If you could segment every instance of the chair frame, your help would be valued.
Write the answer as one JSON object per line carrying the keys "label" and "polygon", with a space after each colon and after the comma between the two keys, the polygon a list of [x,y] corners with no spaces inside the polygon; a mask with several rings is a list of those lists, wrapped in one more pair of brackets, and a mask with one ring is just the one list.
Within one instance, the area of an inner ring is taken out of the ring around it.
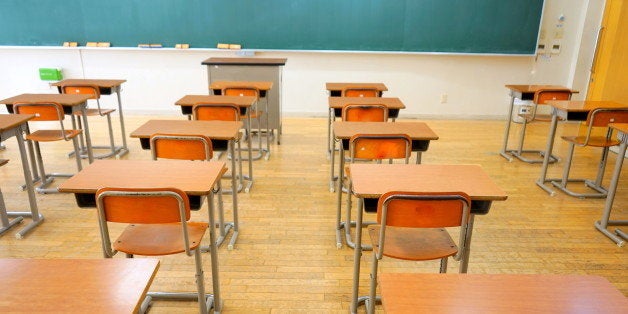
{"label": "chair frame", "polygon": [[[613,130],[607,127],[609,123],[619,122],[628,123],[628,109],[616,108],[598,108],[589,112],[586,122],[587,128],[586,136],[582,142],[576,140],[570,141],[569,149],[567,154],[568,156],[564,166],[563,174],[560,180],[557,179],[549,180],[556,188],[571,196],[582,198],[606,198],[608,193],[608,189],[602,186],[602,183],[608,157],[609,148],[620,144],[620,140],[612,140]],[[595,180],[580,178],[569,178],[570,170],[576,145],[582,147],[588,146],[591,139],[596,137],[591,135],[595,127],[606,127],[607,129],[605,140],[614,144],[609,146],[605,145],[602,150],[601,156],[598,165],[598,171]],[[584,182],[584,185],[594,191],[590,193],[579,193],[569,189],[567,183]],[[610,112],[617,112],[621,117],[608,118],[604,115]],[[602,118],[597,118],[599,114]],[[622,158],[621,155],[616,158]],[[563,139],[567,140],[564,135]]]}
{"label": "chair frame", "polygon": [[[26,139],[34,177],[33,182],[39,181],[40,185],[34,189],[40,194],[55,193],[59,193],[57,188],[46,188],[53,182],[55,177],[62,178],[69,178],[75,174],[57,173],[46,173],[44,165],[39,142],[28,138],[30,134],[30,126],[26,124],[27,134]],[[26,103],[17,103],[13,104],[13,111],[19,115],[21,107],[48,106],[55,108],[60,126],[60,132],[63,136],[63,141],[72,141],[74,149],[74,153],[78,156],[79,150],[79,145],[76,135],[68,139],[66,132],[63,122],[65,118],[62,104],[55,102],[30,102]],[[81,158],[75,158],[78,171],[82,170]],[[36,117],[30,121],[36,122],[39,121],[36,113]],[[81,134],[82,130],[70,129],[77,131]],[[22,185],[22,190],[26,189],[26,185]],[[55,121],[53,120],[40,120],[43,121]]]}
{"label": "chair frame", "polygon": [[[372,120],[367,122],[387,122],[388,118],[388,107],[382,104],[366,104],[368,105],[360,104],[345,104],[341,110],[341,117],[342,121],[356,122],[365,121],[363,120],[355,120],[347,119],[347,112],[357,109],[374,110],[382,110],[383,114],[383,120]],[[334,161],[335,157],[330,155],[331,162],[330,165],[330,192],[335,192],[334,181],[338,180],[338,177],[334,175],[335,169]],[[332,143],[333,150],[336,151],[335,144],[336,143]],[[340,145],[342,145],[342,141],[340,141]],[[419,163],[419,159],[417,159],[417,163]]]}
{"label": "chair frame", "polygon": [[[216,245],[219,246],[225,241],[227,232],[228,233],[232,228],[234,232],[228,245],[229,250],[233,249],[239,235],[239,218],[237,202],[237,196],[232,197],[234,201],[233,212],[233,222],[225,222],[224,213],[224,205],[222,197],[222,192],[221,183],[219,179],[216,193],[218,197],[217,201],[218,213],[218,221],[219,235],[216,241]],[[212,143],[209,137],[202,135],[187,135],[165,134],[158,133],[152,135],[150,138],[150,144],[152,159],[167,158],[158,156],[157,147],[159,140],[192,141],[201,142],[203,145],[205,158],[202,160],[209,161],[213,158]],[[172,157],[169,159],[181,159]],[[201,205],[202,203],[204,198],[201,198]]]}
{"label": "chair frame", "polygon": [[[263,156],[265,160],[269,160],[270,156],[270,142],[271,132],[269,122],[269,110],[268,95],[264,96],[265,102],[264,110],[260,111],[258,110],[261,97],[261,92],[258,88],[251,86],[230,86],[222,89],[221,94],[227,96],[248,96],[241,93],[237,95],[232,95],[233,91],[252,91],[255,95],[256,99],[255,108],[249,108],[249,110],[254,110],[257,114],[257,122],[258,126],[257,130],[258,134],[258,148],[252,148],[252,150],[259,151],[257,155],[246,158],[243,160],[260,160]],[[266,129],[266,148],[262,148],[262,122],[260,114],[265,115]],[[252,132],[252,128],[250,124],[252,121],[247,118],[247,130]],[[247,134],[248,136],[252,136],[252,134]],[[250,111],[248,115],[252,114]]]}
{"label": "chair frame", "polygon": [[[349,178],[346,189],[347,193],[345,221],[342,221],[342,208],[343,180],[338,180],[336,227],[336,231],[337,247],[339,250],[342,246],[342,238],[340,230],[344,228],[345,234],[345,241],[350,248],[355,248],[355,243],[352,238],[351,231],[351,226],[355,226],[355,221],[351,221],[351,213],[352,207],[351,194],[352,184]],[[352,136],[349,142],[350,157],[348,162],[353,163],[355,162],[355,155],[356,143],[363,139],[373,139],[385,141],[388,140],[401,140],[406,142],[406,155],[402,158],[393,158],[396,159],[404,159],[405,164],[408,164],[411,154],[412,140],[408,135],[404,134],[357,134]],[[389,159],[389,163],[392,163],[390,156],[385,156],[380,159],[373,159],[380,163],[385,159]],[[372,250],[371,246],[362,245],[362,250]],[[363,222],[362,226],[365,227],[375,222]],[[341,162],[341,167],[344,167],[344,162]],[[356,210],[364,210],[364,208],[359,208]]]}
{"label": "chair frame", "polygon": [[[328,117],[327,138],[327,142],[328,148],[327,146],[328,159],[330,156],[336,150],[333,144],[333,140],[332,136],[331,127],[332,123],[336,120],[337,117],[342,117],[335,114],[336,110],[333,108],[329,108],[330,111]],[[374,88],[366,88],[350,87],[346,87],[341,90],[341,97],[350,97],[352,96],[346,96],[347,91],[360,90],[370,90],[374,91],[377,96],[373,97],[374,98],[381,97],[381,93],[378,89]],[[359,97],[361,96],[356,96]],[[333,188],[332,191],[333,193]]]}
{"label": "chair frame", "polygon": [[[214,294],[205,294],[204,273],[202,267],[201,247],[198,245],[197,249],[191,249],[187,223],[190,211],[187,196],[183,191],[174,188],[152,189],[128,189],[102,188],[96,192],[99,226],[101,235],[103,254],[105,258],[111,258],[118,253],[112,246],[105,210],[104,199],[107,197],[171,197],[176,199],[178,205],[179,223],[181,224],[184,249],[186,256],[194,256],[195,262],[195,273],[197,288],[197,293],[165,292],[148,292],[140,307],[140,313],[145,313],[148,309],[152,300],[196,300],[199,305],[200,313],[208,313],[209,309],[214,308],[216,312],[220,311],[221,305],[219,291],[214,291]],[[133,258],[133,254],[126,253],[126,258]],[[130,224],[134,222],[125,222]]]}
{"label": "chair frame", "polygon": [[[425,193],[393,191],[386,193],[379,198],[378,205],[378,216],[381,227],[378,240],[378,245],[379,249],[373,254],[370,282],[369,297],[364,299],[367,309],[367,313],[374,313],[375,304],[382,299],[376,295],[378,268],[379,261],[383,258],[384,254],[385,234],[387,226],[388,213],[388,206],[391,201],[400,200],[414,200],[418,202],[461,201],[461,220],[459,225],[460,230],[457,253],[453,256],[454,260],[459,261],[461,266],[459,272],[464,272],[462,267],[465,257],[467,232],[469,227],[471,202],[469,196],[462,192]],[[440,273],[446,273],[448,256],[441,257]],[[426,227],[409,227],[412,228],[437,228],[452,227],[436,224]]]}
{"label": "chair frame", "polygon": [[[82,84],[78,85],[66,85],[61,88],[61,91],[65,94],[87,94],[80,91],[83,89],[90,89],[91,91],[92,99],[96,100],[97,108],[97,112],[99,116],[107,118],[110,146],[92,145],[92,149],[110,149],[111,152],[93,156],[98,159],[107,158],[116,155],[118,151],[123,148],[120,146],[116,146],[114,141],[113,130],[111,119],[111,115],[116,109],[102,109],[100,102],[100,90],[97,85],[87,84]],[[79,143],[80,145],[81,158],[87,158],[86,147],[83,135],[81,135]],[[73,128],[77,128],[82,129],[82,123],[81,119],[74,115],[72,115],[71,120]],[[70,152],[67,156],[72,156],[75,152]],[[89,112],[87,116],[90,116]]]}
{"label": "chair frame", "polygon": [[[199,110],[202,110],[203,108],[212,109],[230,109],[235,112],[233,120],[227,120],[230,121],[240,121],[240,107],[235,104],[231,103],[218,104],[198,102],[199,103],[195,103],[192,109],[192,120],[208,121],[212,120],[199,119]],[[241,151],[241,141],[237,139],[237,150],[235,147],[233,151],[237,151],[238,168],[240,175],[238,178],[238,188],[234,187],[230,190],[224,190],[225,194],[236,193],[241,191],[243,187],[243,180],[246,179],[249,181],[244,191],[248,193],[252,185],[253,180],[252,171],[252,165],[250,162],[248,166],[249,175],[247,176],[242,175],[242,165],[240,161],[242,160]],[[230,175],[226,175],[222,178],[230,178]],[[221,156],[222,151],[217,151],[219,152],[218,156]],[[227,150],[231,150],[231,146],[229,146]]]}
{"label": "chair frame", "polygon": [[[509,151],[513,156],[522,161],[528,163],[543,163],[543,158],[539,158],[535,159],[526,157],[522,154],[529,153],[537,153],[542,157],[545,155],[545,151],[541,150],[523,149],[524,143],[527,124],[528,124],[534,121],[541,121],[536,119],[537,118],[538,106],[544,106],[548,100],[557,100],[555,95],[553,99],[545,99],[545,95],[568,94],[567,99],[558,99],[561,100],[567,100],[571,99],[572,91],[568,89],[540,89],[535,92],[534,97],[534,103],[532,117],[528,120],[528,116],[522,116],[523,118],[522,126],[520,131],[519,142],[517,148]],[[560,159],[554,155],[550,155],[549,162],[552,163],[556,162]]]}

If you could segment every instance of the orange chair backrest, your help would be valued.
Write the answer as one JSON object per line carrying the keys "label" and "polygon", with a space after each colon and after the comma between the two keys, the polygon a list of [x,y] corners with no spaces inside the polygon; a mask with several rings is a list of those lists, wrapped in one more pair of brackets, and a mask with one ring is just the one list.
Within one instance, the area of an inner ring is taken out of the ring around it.
{"label": "orange chair backrest", "polygon": [[349,87],[344,89],[343,89],[341,93],[341,96],[346,97],[378,97],[380,96],[380,92],[375,88],[363,88],[353,87]]}
{"label": "orange chair backrest", "polygon": [[599,108],[589,112],[586,123],[587,125],[591,125],[594,127],[607,127],[611,123],[628,123],[628,109],[611,109]]}
{"label": "orange chair backrest", "polygon": [[436,228],[455,227],[463,225],[468,221],[471,201],[468,195],[462,192],[402,192],[394,191],[383,194],[379,199],[377,210],[377,221],[381,223],[385,207],[386,215],[386,226],[416,228]]}
{"label": "orange chair backrest", "polygon": [[384,105],[367,105],[345,104],[342,109],[342,120],[345,121],[375,122],[386,122],[388,118],[388,108]]}
{"label": "orange chair backrest", "polygon": [[572,91],[568,89],[542,89],[535,92],[534,99],[534,103],[538,105],[544,105],[547,101],[554,100],[570,100],[572,93]]}
{"label": "orange chair backrest", "polygon": [[98,87],[97,86],[85,85],[77,85],[73,86],[67,85],[62,88],[64,94],[82,94],[89,95],[93,96],[89,99],[99,99],[100,97],[100,92]]}
{"label": "orange chair backrest", "polygon": [[193,114],[194,120],[219,121],[240,121],[240,110],[238,106],[234,104],[207,104],[199,103],[193,106]]}
{"label": "orange chair backrest", "polygon": [[213,156],[213,152],[211,139],[204,135],[188,135],[184,136],[169,134],[153,134],[150,138],[151,148],[154,159],[158,158],[188,160],[210,160]]}
{"label": "orange chair backrest", "polygon": [[409,158],[411,153],[411,139],[408,135],[402,134],[380,135],[382,134],[356,134],[350,138],[350,153],[352,158],[367,159],[390,159]]}
{"label": "orange chair backrest", "polygon": [[228,96],[253,96],[259,98],[260,93],[258,89],[254,87],[227,87],[222,90],[222,94]]}
{"label": "orange chair backrest", "polygon": [[103,212],[106,221],[120,223],[159,224],[181,222],[180,199],[184,212],[186,221],[190,219],[190,209],[188,197],[184,192],[179,189],[173,188],[115,188],[109,187],[99,189],[96,193],[96,197],[100,208]]}
{"label": "orange chair backrest", "polygon": [[36,116],[29,121],[60,121],[64,120],[64,114],[63,107],[59,103],[51,102],[44,102],[40,103],[34,102],[36,103],[17,103],[13,105],[14,112],[18,114],[32,114]]}

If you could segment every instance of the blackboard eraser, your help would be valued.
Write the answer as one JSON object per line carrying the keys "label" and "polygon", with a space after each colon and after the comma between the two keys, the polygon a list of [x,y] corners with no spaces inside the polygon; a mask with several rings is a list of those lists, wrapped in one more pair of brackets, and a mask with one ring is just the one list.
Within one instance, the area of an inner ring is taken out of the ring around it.
{"label": "blackboard eraser", "polygon": [[150,44],[138,44],[138,48],[150,48]]}
{"label": "blackboard eraser", "polygon": [[189,44],[176,44],[175,47],[177,49],[189,49]]}
{"label": "blackboard eraser", "polygon": [[98,45],[98,43],[96,42],[87,42],[86,45],[86,47],[97,47]]}
{"label": "blackboard eraser", "polygon": [[111,46],[110,42],[98,42],[97,45],[97,47],[109,47]]}
{"label": "blackboard eraser", "polygon": [[241,49],[241,45],[239,44],[229,44],[229,49],[235,50],[239,50]]}
{"label": "blackboard eraser", "polygon": [[219,49],[229,49],[230,44],[229,46],[229,44],[219,43],[217,45],[218,50]]}
{"label": "blackboard eraser", "polygon": [[63,47],[77,47],[78,45],[78,43],[76,42],[64,42],[63,45]]}
{"label": "blackboard eraser", "polygon": [[150,44],[150,48],[161,48],[163,47],[162,44]]}

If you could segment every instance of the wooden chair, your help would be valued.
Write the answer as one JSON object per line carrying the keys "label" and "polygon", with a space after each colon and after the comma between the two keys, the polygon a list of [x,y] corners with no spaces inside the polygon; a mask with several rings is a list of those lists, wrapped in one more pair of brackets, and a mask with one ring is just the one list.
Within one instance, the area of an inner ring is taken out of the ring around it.
{"label": "wooden chair", "polygon": [[34,146],[35,152],[36,163],[38,168],[40,184],[35,190],[40,193],[58,193],[57,188],[47,188],[53,181],[55,177],[70,177],[74,174],[52,173],[46,174],[43,163],[43,160],[40,148],[40,142],[66,141],[72,141],[74,148],[75,157],[78,171],[82,170],[81,160],[79,153],[79,149],[77,137],[82,133],[82,130],[70,129],[65,129],[63,124],[64,116],[63,106],[58,103],[52,102],[39,103],[41,102],[35,102],[33,103],[16,103],[13,107],[15,113],[20,114],[33,114],[36,116],[29,121],[29,130],[31,122],[44,121],[55,121],[59,123],[60,129],[41,129],[31,133],[27,134],[25,138],[29,143],[29,149]]}
{"label": "wooden chair", "polygon": [[[115,155],[117,151],[114,141],[113,131],[111,119],[111,115],[116,109],[102,109],[100,103],[100,91],[98,86],[92,85],[67,85],[62,87],[62,92],[65,94],[82,94],[91,95],[91,99],[96,99],[97,109],[86,109],[87,116],[103,116],[107,118],[110,146],[96,146],[92,145],[92,149],[110,149],[111,152],[93,156],[96,158],[106,158]],[[72,118],[72,124],[73,128],[77,129],[77,120],[78,122],[78,129],[82,129],[82,119],[81,121],[82,112],[75,112]],[[80,140],[80,148],[82,158],[87,158],[86,148],[83,136],[81,133]]]}
{"label": "wooden chair", "polygon": [[[197,293],[149,292],[140,309],[141,313],[145,312],[152,299],[187,300],[197,300],[201,313],[208,313],[214,302],[214,296],[210,294],[205,294],[205,288],[200,247],[202,239],[208,227],[208,222],[189,222],[190,216],[190,209],[187,195],[183,191],[173,188],[150,188],[138,189],[105,187],[98,190],[96,194],[100,231],[104,258],[111,258],[119,252],[125,253],[127,258],[131,258],[136,255],[149,256],[160,256],[176,254],[185,252],[186,256],[194,256],[196,273]],[[129,224],[113,242],[109,231],[109,223]],[[220,308],[219,298],[216,298],[215,307]],[[218,295],[218,291],[213,292]]]}
{"label": "wooden chair", "polygon": [[375,122],[386,122],[388,119],[388,108],[384,105],[367,105],[345,104],[342,109],[342,120],[345,121]]}
{"label": "wooden chair", "polygon": [[[257,149],[259,153],[255,156],[249,156],[249,159],[254,160],[261,159],[265,151],[265,160],[270,159],[270,140],[269,117],[268,112],[269,108],[268,101],[268,97],[265,97],[265,107],[264,111],[259,110],[260,90],[254,87],[242,86],[240,87],[226,87],[221,91],[222,95],[231,96],[251,96],[256,97],[257,101],[256,102],[255,109],[251,108],[251,119],[256,119],[257,121],[258,142],[259,146]],[[261,119],[261,115],[265,115],[266,129],[266,150],[262,149],[262,134],[261,130],[262,126]],[[241,120],[245,120],[247,124],[252,122],[242,115]],[[247,126],[247,130],[251,130],[251,126]],[[251,137],[251,134],[247,135]]]}
{"label": "wooden chair", "polygon": [[[160,158],[186,160],[201,160],[210,161],[213,157],[212,142],[210,138],[204,135],[183,135],[161,134],[153,134],[150,138],[150,142],[151,152],[153,160]],[[229,230],[233,228],[234,232],[229,248],[232,248],[239,233],[239,223],[237,206],[234,206],[233,213],[233,222],[225,223],[224,214],[224,206],[222,197],[222,193],[219,192],[217,201],[218,215],[218,225],[220,233],[219,237],[216,241],[217,246],[220,246],[224,241]],[[200,198],[197,202],[196,209],[200,209],[205,198]],[[220,183],[218,181],[218,190],[222,190]],[[193,203],[191,198],[189,203]]]}
{"label": "wooden chair", "polygon": [[341,96],[344,97],[381,97],[381,94],[379,90],[375,88],[350,87],[345,87],[341,92]]}
{"label": "wooden chair", "polygon": [[[341,90],[340,97],[381,97],[381,93],[375,88],[346,87]],[[328,153],[332,154],[333,140],[331,134],[331,126],[334,121],[338,118],[342,117],[342,110],[335,109],[333,110],[334,114],[332,115],[330,114],[327,133],[328,136],[327,140],[328,146]]]}
{"label": "wooden chair", "polygon": [[[602,182],[606,164],[609,148],[620,144],[620,141],[613,136],[613,130],[607,126],[610,123],[628,123],[628,109],[612,109],[598,108],[590,112],[585,123],[580,126],[582,131],[579,135],[565,136],[560,137],[569,143],[568,157],[565,163],[562,178],[559,180],[552,180],[552,184],[568,195],[583,198],[605,198],[607,194],[607,189],[602,186]],[[575,146],[585,147],[589,146],[603,148],[600,160],[598,166],[598,173],[595,181],[587,179],[573,178],[569,178],[570,169],[572,163]],[[568,182],[584,182],[585,185],[596,192],[590,193],[579,193],[567,188]],[[623,156],[619,156],[616,158],[623,158]]]}
{"label": "wooden chair", "polygon": [[[242,113],[240,109],[237,105],[230,103],[221,104],[207,103],[201,103],[203,102],[194,104],[192,111],[192,116],[194,120],[215,121],[241,121]],[[242,188],[243,180],[243,176],[239,175],[239,186],[231,188],[231,191],[228,190],[222,191],[230,193],[237,190],[239,192]],[[237,146],[238,160],[241,160],[241,153],[240,142],[238,139]],[[229,146],[221,148],[215,148],[215,150],[221,153],[229,150]],[[239,167],[238,172],[242,174],[241,162],[238,162]],[[225,178],[231,178],[228,174],[222,177]],[[251,167],[250,165],[249,170],[250,172]]]}
{"label": "wooden chair", "polygon": [[[388,192],[381,196],[377,205],[377,225],[372,225],[368,227],[369,236],[373,245],[372,266],[370,280],[370,292],[366,304],[368,313],[373,313],[375,309],[378,266],[379,261],[385,256],[397,259],[420,261],[440,259],[440,273],[446,273],[448,258],[452,257],[463,264],[465,253],[466,236],[470,214],[471,202],[469,196],[461,192],[428,193],[408,192]],[[445,228],[459,227],[459,238],[457,246]]]}
{"label": "wooden chair", "polygon": [[[386,122],[388,118],[388,108],[383,105],[367,105],[347,104],[343,106],[341,115],[342,121],[359,122]],[[330,189],[333,193],[334,190],[332,182],[338,180],[337,176],[332,176]],[[335,166],[332,157],[331,168],[330,170],[333,175]],[[345,141],[341,141],[340,145],[346,148]],[[335,144],[331,144],[335,151]]]}
{"label": "wooden chair", "polygon": [[[411,155],[411,148],[412,140],[407,134],[393,134],[389,135],[373,134],[358,134],[351,137],[349,144],[349,148],[350,154],[349,163],[355,163],[357,159],[374,161],[380,163],[387,158],[391,164],[394,159],[401,159],[407,164]],[[351,235],[351,225],[354,224],[351,219],[351,182],[350,179],[347,183],[346,219],[345,222],[341,222],[342,193],[345,189],[338,193],[336,222],[338,229],[345,228],[345,237],[347,244],[351,247],[356,247]],[[368,212],[374,212],[373,200],[369,199],[365,199],[363,203],[365,208],[359,208],[356,210],[364,210]],[[343,172],[349,174],[350,168],[347,166]],[[365,222],[362,226],[368,226],[371,222]],[[343,188],[341,183],[339,188]]]}
{"label": "wooden chair", "polygon": [[[531,163],[543,163],[543,158],[536,159],[525,157],[523,153],[537,153],[544,157],[545,151],[539,150],[527,150],[523,148],[524,144],[526,128],[528,124],[535,122],[547,122],[551,121],[551,114],[541,114],[539,108],[543,106],[547,106],[546,102],[552,100],[569,100],[571,97],[572,91],[568,89],[541,89],[536,91],[534,97],[534,107],[526,113],[519,114],[519,116],[523,118],[518,147],[517,149],[512,151],[513,156],[524,162]],[[552,155],[550,158],[551,163],[558,161],[558,157]]]}

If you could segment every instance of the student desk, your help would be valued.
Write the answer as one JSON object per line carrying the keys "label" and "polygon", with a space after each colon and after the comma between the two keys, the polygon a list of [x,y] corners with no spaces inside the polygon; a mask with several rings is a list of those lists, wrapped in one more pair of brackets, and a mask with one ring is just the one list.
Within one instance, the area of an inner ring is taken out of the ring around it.
{"label": "student desk", "polygon": [[[256,88],[259,92],[259,98],[265,100],[265,110],[263,111],[266,117],[265,125],[259,125],[258,128],[266,127],[267,130],[272,129],[270,122],[270,111],[269,104],[270,92],[273,86],[273,81],[212,81],[209,87],[213,95],[222,95],[222,90],[226,88]],[[282,113],[278,112],[279,123],[273,123],[278,131],[277,138],[277,143],[280,144],[281,124],[280,118]],[[269,144],[270,141],[268,137],[266,151],[268,157],[270,153]],[[256,107],[259,108],[259,101]],[[272,117],[276,120],[276,116]],[[261,134],[260,139],[261,141]]]}
{"label": "student desk", "polygon": [[408,273],[381,273],[379,279],[384,311],[390,313],[592,313],[628,313],[628,300],[606,279],[598,276],[582,275],[520,274],[430,274]]}
{"label": "student desk", "polygon": [[[510,104],[506,120],[506,124],[503,143],[500,155],[509,161],[513,160],[511,153],[517,151],[516,149],[508,149],[509,131],[510,131],[511,123],[513,122],[512,117],[514,106],[514,100],[516,99],[527,100],[532,101],[536,92],[542,89],[569,89],[563,86],[555,85],[505,85],[505,87],[509,89],[510,93]],[[572,93],[577,93],[576,91],[572,91]]]}
{"label": "student desk", "polygon": [[[93,163],[93,154],[87,116],[86,113],[87,101],[90,97],[90,95],[75,94],[74,95],[66,94],[23,94],[2,100],[0,100],[0,104],[5,104],[9,112],[13,114],[13,104],[18,103],[49,102],[56,102],[63,106],[65,115],[70,115],[76,112],[82,112],[82,116],[86,143],[89,163]],[[34,180],[38,180],[39,176],[36,167],[33,167]]]}
{"label": "student desk", "polygon": [[[208,80],[210,84],[217,81],[257,81],[272,82],[272,87],[266,97],[266,103],[268,107],[268,121],[263,121],[269,124],[269,129],[273,130],[277,130],[277,144],[280,144],[280,136],[282,132],[282,96],[283,68],[287,62],[286,58],[232,57],[228,58],[212,57],[203,61],[202,64],[207,66]],[[266,94],[266,92],[261,93]]]}
{"label": "student desk", "polygon": [[[30,212],[5,212],[4,202],[1,204],[3,208],[0,214],[0,219],[2,224],[0,227],[0,235],[23,220],[23,217],[31,217],[32,221],[16,234],[16,238],[21,239],[27,233],[42,222],[45,218],[39,212],[34,190],[32,175],[29,166],[28,157],[25,146],[23,135],[27,130],[27,121],[33,118],[35,115],[15,114],[2,114],[0,117],[0,142],[4,142],[10,137],[15,136],[17,140],[20,153],[22,166],[30,208]],[[9,222],[8,217],[17,217]]]}
{"label": "student desk", "polygon": [[132,259],[0,259],[0,281],[4,286],[0,291],[0,312],[11,313],[59,312],[74,313],[137,313],[143,301],[159,267],[159,259],[134,258]]}
{"label": "student desk", "polygon": [[[175,105],[181,106],[181,110],[184,115],[191,115],[192,113],[193,106],[199,103],[208,104],[234,104],[240,108],[241,112],[246,112],[248,122],[246,127],[249,135],[251,134],[251,112],[250,108],[256,103],[257,99],[252,96],[232,96],[210,95],[187,95],[176,101]],[[245,177],[249,182],[245,188],[245,192],[249,192],[253,182],[253,170],[251,158],[249,158],[248,169],[248,177]],[[252,156],[252,143],[251,136],[248,136],[247,140],[249,157]]]}
{"label": "student desk", "polygon": [[[412,150],[417,152],[416,164],[420,164],[421,160],[421,154],[428,149],[431,140],[437,140],[438,136],[423,122],[357,122],[337,121],[332,124],[335,141],[339,141],[341,146],[339,161],[339,178],[343,178],[344,166],[344,150],[349,150],[349,140],[353,135],[360,134],[407,134],[412,140]],[[335,159],[334,154],[331,154],[330,191],[334,193],[334,167]],[[335,151],[335,142],[331,149]]]}
{"label": "student desk", "polygon": [[154,188],[173,187],[182,190],[191,198],[196,197],[207,196],[210,241],[209,246],[201,247],[204,251],[209,250],[211,260],[214,301],[215,306],[220,308],[219,275],[217,252],[217,240],[215,231],[214,191],[226,169],[225,162],[193,162],[182,160],[98,160],[86,167],[76,175],[62,183],[59,187],[59,191],[65,193],[74,193],[79,207],[96,207],[95,193],[102,187],[137,188]]}
{"label": "student desk", "polygon": [[328,115],[328,146],[327,148],[328,154],[331,154],[331,148],[332,144],[331,137],[331,126],[335,119],[342,117],[342,109],[346,104],[369,105],[385,105],[388,109],[388,117],[394,121],[398,116],[400,108],[404,110],[405,106],[399,98],[393,97],[330,97],[328,99],[329,106]]}
{"label": "student desk", "polygon": [[52,84],[52,86],[57,86],[59,93],[63,93],[63,87],[66,86],[86,85],[97,86],[101,95],[110,95],[115,93],[117,97],[118,108],[122,140],[122,146],[116,146],[116,159],[128,153],[124,120],[121,99],[121,85],[126,82],[126,80],[110,79],[66,79]]}
{"label": "student desk", "polygon": [[628,105],[626,105],[611,101],[550,101],[546,102],[552,107],[552,117],[548,134],[547,142],[540,177],[535,183],[552,196],[555,196],[555,191],[544,184],[547,182],[556,181],[560,181],[560,179],[552,178],[546,178],[547,174],[547,169],[549,164],[549,160],[552,153],[557,124],[559,118],[565,121],[586,121],[589,112],[598,108],[628,108]]}
{"label": "student desk", "polygon": [[388,90],[385,84],[381,83],[359,83],[343,82],[339,83],[333,82],[326,82],[326,89],[328,92],[330,97],[338,97],[342,96],[342,91],[346,88],[350,87],[355,88],[361,88],[378,89],[380,98],[384,92]]}
{"label": "student desk", "polygon": [[[489,213],[492,201],[502,201],[507,199],[505,192],[499,187],[494,182],[479,165],[425,165],[403,164],[350,164],[350,178],[352,182],[352,192],[358,199],[356,226],[356,237],[354,255],[353,284],[351,312],[355,314],[359,300],[364,302],[365,298],[358,299],[359,276],[360,270],[360,258],[362,254],[361,236],[364,199],[377,199],[383,194],[390,191],[429,192],[437,192],[460,191],[468,194],[471,199],[471,212],[466,239],[467,248],[464,253],[464,259],[468,264],[474,219],[475,215],[483,215]],[[468,265],[463,263],[460,267],[461,272],[466,273]]]}
{"label": "student desk", "polygon": [[623,226],[628,225],[628,220],[609,220],[621,172],[628,143],[628,123],[618,123],[614,124],[610,124],[610,127],[618,131],[618,138],[621,142],[619,149],[615,166],[608,190],[603,214],[601,220],[595,222],[595,228],[615,242],[618,246],[622,247],[628,238],[625,232],[618,229],[616,229],[614,234],[607,230],[607,226]]}
{"label": "student desk", "polygon": [[[150,138],[153,134],[160,133],[172,135],[207,135],[212,141],[212,145],[214,149],[221,146],[226,149],[229,145],[229,152],[232,156],[236,156],[234,147],[237,141],[239,145],[241,121],[209,121],[187,120],[150,120],[144,124],[130,134],[130,138],[139,138],[143,149],[150,149]],[[237,193],[241,188],[241,183],[237,183],[236,159],[239,159],[239,170],[240,174],[242,170],[241,163],[241,158],[231,158],[231,172],[233,212],[235,217],[237,217],[238,206],[237,199]],[[232,228],[235,230],[228,247],[232,249],[238,236],[239,232],[238,220],[236,218],[232,223],[227,223],[226,230],[222,215],[220,215],[220,220],[219,225],[220,235],[218,240],[219,246],[224,240],[227,232]],[[227,146],[226,142],[232,142]]]}

